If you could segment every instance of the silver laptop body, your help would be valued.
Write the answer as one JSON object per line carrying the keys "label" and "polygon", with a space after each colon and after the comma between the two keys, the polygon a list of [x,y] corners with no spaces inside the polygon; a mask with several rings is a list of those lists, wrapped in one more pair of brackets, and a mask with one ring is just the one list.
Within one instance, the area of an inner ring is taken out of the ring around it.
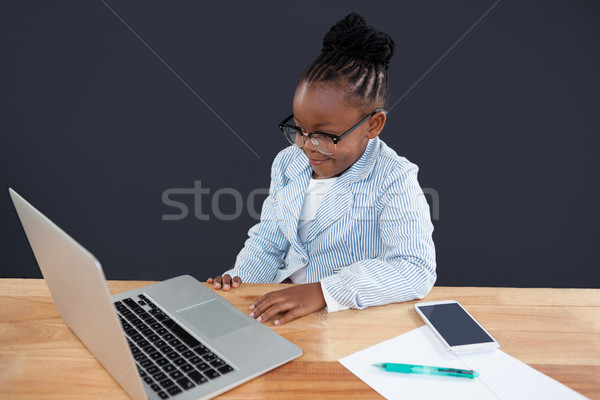
{"label": "silver laptop body", "polygon": [[[108,289],[102,267],[95,257],[13,190],[8,190],[54,302],[62,318],[72,330],[129,395],[135,399],[158,399],[163,398],[188,399],[211,398],[302,355],[302,350],[270,329],[238,310],[223,298],[192,277],[185,275],[112,296]],[[149,360],[155,368],[156,374],[144,373],[137,365]],[[163,347],[158,347],[159,339],[163,345],[172,341],[171,352],[162,355]],[[145,321],[168,322],[168,328],[159,328],[155,322],[147,325]],[[158,363],[167,358],[172,366],[168,368]],[[137,352],[130,348],[135,339],[139,343]]]}

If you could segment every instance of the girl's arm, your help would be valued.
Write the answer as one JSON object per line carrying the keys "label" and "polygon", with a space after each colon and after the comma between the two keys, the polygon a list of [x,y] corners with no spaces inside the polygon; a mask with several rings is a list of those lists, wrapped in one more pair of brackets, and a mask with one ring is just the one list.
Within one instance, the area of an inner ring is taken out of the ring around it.
{"label": "girl's arm", "polygon": [[272,282],[290,246],[289,242],[280,230],[275,209],[273,204],[277,175],[281,158],[283,151],[274,160],[271,172],[271,182],[268,196],[263,204],[259,223],[250,228],[246,242],[237,257],[234,267],[222,275],[228,275],[241,278],[241,282],[254,283],[267,283]]}
{"label": "girl's arm", "polygon": [[432,238],[433,226],[431,222],[428,205],[417,180],[418,167],[414,166],[407,171],[392,179],[390,184],[381,197],[380,203],[382,207],[378,221],[380,234],[385,250],[383,254],[376,258],[363,260],[343,268],[338,273],[320,280],[328,293],[340,304],[346,307],[361,309],[366,307],[423,298],[429,293],[436,279],[435,247]]}

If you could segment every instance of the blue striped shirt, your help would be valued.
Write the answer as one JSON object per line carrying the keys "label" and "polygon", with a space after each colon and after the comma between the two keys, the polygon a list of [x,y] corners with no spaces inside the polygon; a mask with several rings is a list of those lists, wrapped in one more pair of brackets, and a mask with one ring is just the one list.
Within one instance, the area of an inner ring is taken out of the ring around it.
{"label": "blue striped shirt", "polygon": [[276,156],[272,166],[269,194],[263,205],[260,221],[248,231],[249,237],[238,255],[233,269],[225,273],[240,276],[243,282],[280,282],[305,265],[307,282],[320,282],[338,303],[350,308],[361,308],[426,297],[436,280],[435,248],[432,238],[433,228],[427,202],[417,180],[418,167],[396,153],[379,138],[373,138],[369,143],[362,157],[340,176],[325,197],[310,228],[304,245],[298,236],[298,221],[305,193],[312,174],[310,163],[301,150],[293,145],[283,150]]}

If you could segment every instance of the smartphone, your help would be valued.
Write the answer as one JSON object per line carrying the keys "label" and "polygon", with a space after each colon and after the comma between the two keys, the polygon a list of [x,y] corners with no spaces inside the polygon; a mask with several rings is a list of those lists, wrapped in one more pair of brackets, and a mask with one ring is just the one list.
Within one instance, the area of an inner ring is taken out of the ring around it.
{"label": "smartphone", "polygon": [[449,351],[456,353],[493,350],[499,348],[500,344],[466,311],[462,305],[456,301],[452,300],[443,300],[445,301],[422,302],[414,305],[416,311],[424,321],[434,332],[443,343]]}

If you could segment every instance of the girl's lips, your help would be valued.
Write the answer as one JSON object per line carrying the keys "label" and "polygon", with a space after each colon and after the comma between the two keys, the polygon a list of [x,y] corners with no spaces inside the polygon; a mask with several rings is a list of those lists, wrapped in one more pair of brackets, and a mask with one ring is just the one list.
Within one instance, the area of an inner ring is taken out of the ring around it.
{"label": "girl's lips", "polygon": [[320,165],[327,161],[329,159],[317,160],[309,159],[310,164],[315,165]]}

